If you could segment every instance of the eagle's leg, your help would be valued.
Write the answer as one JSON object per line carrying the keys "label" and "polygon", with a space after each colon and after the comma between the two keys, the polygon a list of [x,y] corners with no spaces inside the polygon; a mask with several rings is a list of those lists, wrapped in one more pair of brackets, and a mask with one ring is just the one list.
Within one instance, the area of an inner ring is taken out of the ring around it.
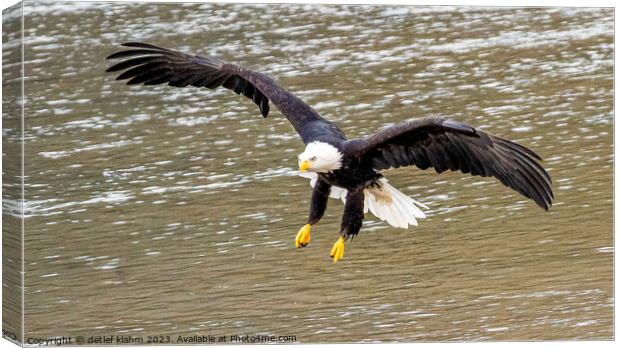
{"label": "eagle's leg", "polygon": [[364,216],[364,187],[362,187],[352,191],[351,190],[347,193],[345,206],[341,224],[340,237],[334,244],[330,252],[330,255],[335,263],[344,257],[344,243],[350,236],[354,237],[361,229]]}
{"label": "eagle's leg", "polygon": [[325,212],[331,188],[331,186],[319,177],[316,182],[314,188],[312,195],[311,204],[308,220],[308,223],[300,229],[295,239],[295,245],[297,248],[304,247],[309,243],[310,239],[311,226],[319,222]]}

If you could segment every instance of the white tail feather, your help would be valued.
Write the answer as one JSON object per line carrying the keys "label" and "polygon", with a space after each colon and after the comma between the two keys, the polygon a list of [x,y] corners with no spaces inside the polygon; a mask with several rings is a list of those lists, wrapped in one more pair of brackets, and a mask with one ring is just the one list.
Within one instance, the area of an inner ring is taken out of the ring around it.
{"label": "white tail feather", "polygon": [[385,178],[379,180],[380,186],[367,188],[365,191],[367,198],[367,209],[374,215],[380,219],[387,222],[392,226],[406,229],[410,225],[417,226],[417,219],[425,218],[425,214],[420,208],[428,209],[427,206],[407,196],[389,184]]}
{"label": "white tail feather", "polygon": [[[428,209],[426,205],[411,198],[401,192],[388,183],[387,179],[380,178],[378,187],[370,187],[364,190],[365,196],[364,213],[370,212],[377,217],[395,227],[407,229],[409,225],[417,226],[417,219],[426,218],[425,213],[419,208]],[[332,186],[330,194],[331,198],[339,199],[346,203],[347,190],[336,186]],[[310,183],[313,188],[319,175],[313,172],[300,173],[301,176],[311,179]]]}

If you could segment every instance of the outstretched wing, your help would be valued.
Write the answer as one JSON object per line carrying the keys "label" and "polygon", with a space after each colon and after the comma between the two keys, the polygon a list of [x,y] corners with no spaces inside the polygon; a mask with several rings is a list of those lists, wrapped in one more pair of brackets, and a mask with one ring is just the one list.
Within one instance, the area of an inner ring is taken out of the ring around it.
{"label": "outstretched wing", "polygon": [[127,85],[138,84],[150,85],[167,84],[174,87],[183,87],[190,86],[214,89],[221,86],[251,99],[258,106],[263,117],[267,117],[269,110],[269,102],[274,103],[287,118],[306,143],[321,135],[335,136],[344,139],[342,132],[335,126],[323,118],[309,106],[298,98],[278,85],[267,76],[224,61],[216,57],[191,55],[145,43],[135,42],[129,42],[122,45],[131,48],[111,55],[106,59],[124,59],[118,63],[108,68],[106,72],[119,72],[125,70],[117,77],[117,81],[128,79]]}
{"label": "outstretched wing", "polygon": [[532,151],[513,142],[488,134],[456,121],[435,117],[431,117],[407,122],[386,128],[367,138],[355,139],[348,141],[345,150],[377,170],[413,165],[423,170],[432,167],[439,173],[448,170],[454,171],[459,170],[473,175],[496,178],[505,185],[532,199],[541,207],[548,211],[554,197],[551,188],[551,178],[540,164],[541,158]]}

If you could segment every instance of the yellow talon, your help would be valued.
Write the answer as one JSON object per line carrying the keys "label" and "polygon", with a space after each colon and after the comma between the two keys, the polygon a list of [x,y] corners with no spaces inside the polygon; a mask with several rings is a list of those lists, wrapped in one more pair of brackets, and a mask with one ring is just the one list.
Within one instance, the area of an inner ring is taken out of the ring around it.
{"label": "yellow talon", "polygon": [[334,244],[330,252],[330,255],[333,259],[334,264],[344,257],[344,249],[345,245],[344,243],[345,239],[341,236]]}
{"label": "yellow talon", "polygon": [[295,239],[295,245],[297,248],[304,247],[310,242],[310,238],[311,226],[310,224],[305,224],[299,231]]}

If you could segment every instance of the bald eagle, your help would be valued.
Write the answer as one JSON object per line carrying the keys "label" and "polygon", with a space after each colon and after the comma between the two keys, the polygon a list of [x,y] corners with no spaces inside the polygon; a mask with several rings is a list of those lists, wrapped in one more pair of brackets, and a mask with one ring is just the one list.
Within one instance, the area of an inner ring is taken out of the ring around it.
{"label": "bald eagle", "polygon": [[313,188],[309,215],[306,224],[296,233],[295,244],[298,249],[309,244],[311,226],[316,225],[325,213],[329,197],[341,199],[345,205],[338,238],[329,253],[335,263],[344,256],[345,241],[360,231],[365,213],[369,212],[394,227],[403,228],[417,224],[417,220],[425,217],[425,205],[407,196],[389,184],[382,174],[383,170],[413,165],[423,170],[432,168],[438,173],[450,170],[486,177],[493,177],[533,201],[545,210],[549,209],[554,198],[551,187],[551,178],[538,161],[542,159],[528,148],[453,120],[441,117],[430,117],[412,120],[385,128],[368,137],[347,140],[342,131],[331,122],[323,118],[310,106],[265,75],[211,56],[191,55],[141,42],[129,42],[122,45],[129,48],[110,55],[106,59],[123,59],[109,68],[107,72],[123,72],[115,79],[120,80],[129,79],[127,85],[152,85],[167,84],[174,87],[192,86],[212,89],[223,87],[249,98],[257,105],[263,117],[268,117],[270,102],[274,104],[293,126],[307,147],[297,158],[301,175],[309,178]]}

